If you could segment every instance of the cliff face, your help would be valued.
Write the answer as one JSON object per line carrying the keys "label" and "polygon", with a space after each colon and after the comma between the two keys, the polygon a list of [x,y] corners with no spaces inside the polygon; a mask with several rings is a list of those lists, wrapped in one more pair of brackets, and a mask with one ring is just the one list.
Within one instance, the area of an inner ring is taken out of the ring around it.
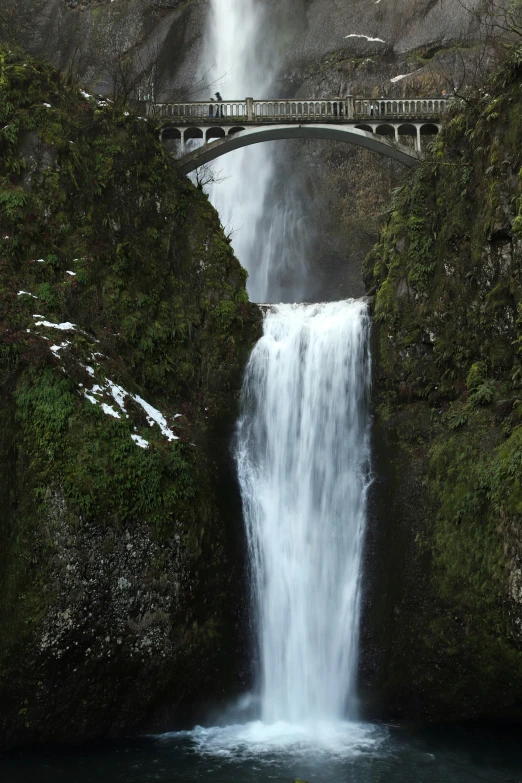
{"label": "cliff face", "polygon": [[366,640],[367,677],[381,689],[394,714],[432,720],[489,717],[522,717],[522,550],[521,419],[522,183],[521,49],[515,49],[484,91],[474,96],[468,108],[456,108],[426,162],[396,194],[379,242],[366,261],[366,286],[376,294],[374,322],[376,473],[379,477],[374,492],[374,522],[368,543],[375,577],[368,601],[369,624]]}
{"label": "cliff face", "polygon": [[[267,6],[260,59],[269,58],[276,73],[274,91],[283,96],[321,97],[351,93],[392,96],[438,94],[453,81],[459,84],[473,73],[478,50],[477,41],[483,34],[476,17],[483,5],[479,0],[463,3],[458,0],[368,3],[362,0],[258,0]],[[85,84],[108,95],[141,89],[145,95],[153,82],[156,93],[162,100],[185,96],[197,101],[213,91],[202,76],[209,0],[104,0],[96,1],[50,0],[40,11],[41,0],[24,0],[24,5],[36,10],[22,39],[66,73],[69,69]],[[361,267],[363,259],[377,238],[383,212],[394,188],[402,183],[405,170],[373,154],[344,145],[321,142],[281,142],[275,147],[276,173],[270,192],[285,193],[277,203],[278,210],[290,205],[306,229],[311,272],[301,294],[305,300],[335,299],[362,295]],[[226,74],[219,85],[225,98],[245,97],[228,95]],[[266,227],[272,218],[274,199],[266,205]],[[286,299],[293,300],[291,279],[286,285]],[[252,85],[259,81],[255,73],[251,75]]]}
{"label": "cliff face", "polygon": [[[467,12],[459,2],[369,3],[357,1],[317,0],[311,3],[295,3],[288,44],[282,48],[278,92],[284,95],[327,97],[346,94],[389,97],[440,95],[442,88],[450,92],[453,82],[458,85],[474,71],[481,31],[473,12],[480,8],[478,3],[467,3]],[[311,239],[310,256],[313,269],[306,299],[360,297],[364,292],[361,269],[364,257],[377,239],[383,214],[394,189],[404,181],[405,169],[375,154],[344,145],[325,142],[291,143],[291,155],[281,145],[276,148],[279,176],[291,192],[308,194],[299,206],[307,217]]]}
{"label": "cliff face", "polygon": [[236,489],[230,470],[229,440],[244,363],[258,332],[258,310],[247,302],[244,273],[223,234],[218,217],[205,196],[179,175],[158,141],[158,131],[151,123],[88,97],[49,68],[3,51],[0,55],[0,459],[0,595],[0,741],[4,744],[72,740],[124,732],[159,713],[164,723],[181,705],[216,696],[237,684],[241,639],[241,526]]}

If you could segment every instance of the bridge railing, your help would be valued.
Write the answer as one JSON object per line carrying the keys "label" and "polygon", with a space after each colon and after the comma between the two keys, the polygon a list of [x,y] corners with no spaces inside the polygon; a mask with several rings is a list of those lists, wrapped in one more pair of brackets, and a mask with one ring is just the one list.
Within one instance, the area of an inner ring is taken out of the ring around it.
{"label": "bridge railing", "polygon": [[155,104],[151,103],[147,105],[147,113],[155,115],[162,119],[171,119],[178,124],[190,124],[200,122],[207,124],[211,121],[218,123],[225,122],[251,123],[264,122],[293,122],[298,121],[321,122],[332,121],[337,122],[384,117],[392,119],[438,118],[446,112],[451,99],[436,98],[418,99],[367,99],[348,96],[344,98],[333,98],[322,100],[268,99],[260,101],[248,98],[242,101],[195,102]]}
{"label": "bridge railing", "polygon": [[354,119],[378,117],[385,117],[389,119],[398,118],[436,118],[445,114],[452,99],[372,99],[366,99],[354,98]]}
{"label": "bridge railing", "polygon": [[253,101],[253,121],[281,121],[285,122],[294,120],[323,121],[333,119],[338,121],[351,118],[351,109],[350,100],[338,98],[326,100],[275,100]]}
{"label": "bridge railing", "polygon": [[171,118],[180,123],[192,123],[199,120],[206,121],[213,118],[217,121],[247,121],[247,103],[244,101],[196,102],[184,103],[150,104],[147,108],[147,114],[153,113],[161,118]]}

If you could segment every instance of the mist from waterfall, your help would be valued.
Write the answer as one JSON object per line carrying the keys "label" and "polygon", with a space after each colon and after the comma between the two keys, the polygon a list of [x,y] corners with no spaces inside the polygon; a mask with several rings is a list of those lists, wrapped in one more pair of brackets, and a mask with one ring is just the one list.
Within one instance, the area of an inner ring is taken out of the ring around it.
{"label": "mist from waterfall", "polygon": [[[251,300],[261,302],[279,302],[285,295],[285,282],[291,275],[293,282],[292,298],[298,300],[301,295],[299,283],[306,277],[306,251],[308,228],[299,213],[295,198],[275,187],[274,143],[262,143],[229,153],[212,166],[221,181],[209,188],[210,199],[218,211],[226,232],[231,234],[233,247],[238,258],[249,273],[248,290]],[[272,84],[279,64],[273,7],[259,0],[210,0],[210,9],[201,75],[201,79],[209,84],[209,93],[220,92],[224,100],[271,97],[273,90]]]}
{"label": "mist from waterfall", "polygon": [[370,360],[368,350],[369,317],[366,304],[361,299],[313,305],[280,305],[269,308],[264,316],[264,333],[251,354],[244,380],[241,417],[238,424],[236,455],[250,555],[254,613],[259,650],[262,720],[268,724],[280,721],[302,725],[312,721],[340,721],[346,716],[355,717],[361,560],[369,469],[368,395],[370,380]]}

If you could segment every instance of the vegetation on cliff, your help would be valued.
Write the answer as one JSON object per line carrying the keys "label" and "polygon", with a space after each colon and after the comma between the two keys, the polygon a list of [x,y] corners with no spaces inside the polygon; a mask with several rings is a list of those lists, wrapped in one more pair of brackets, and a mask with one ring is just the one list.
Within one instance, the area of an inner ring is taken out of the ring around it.
{"label": "vegetation on cliff", "polygon": [[234,627],[236,568],[229,562],[237,520],[233,501],[223,496],[216,456],[226,460],[228,425],[234,415],[243,364],[258,330],[257,310],[247,302],[245,276],[205,195],[180,176],[163,149],[153,123],[86,94],[45,65],[5,49],[0,52],[0,530],[0,702],[0,736],[5,743],[77,738],[127,730],[159,704],[206,696],[228,677],[234,649],[226,646]]}
{"label": "vegetation on cliff", "polygon": [[468,104],[456,105],[420,169],[397,191],[378,244],[366,260],[365,275],[368,290],[376,294],[374,325],[376,436],[379,465],[388,477],[376,490],[376,504],[388,502],[388,523],[376,547],[400,548],[407,565],[400,576],[388,574],[388,594],[375,600],[373,623],[382,623],[372,642],[381,649],[391,639],[390,652],[384,654],[380,680],[396,713],[433,720],[495,716],[522,717],[522,61],[522,49],[514,48],[485,88],[469,96]]}

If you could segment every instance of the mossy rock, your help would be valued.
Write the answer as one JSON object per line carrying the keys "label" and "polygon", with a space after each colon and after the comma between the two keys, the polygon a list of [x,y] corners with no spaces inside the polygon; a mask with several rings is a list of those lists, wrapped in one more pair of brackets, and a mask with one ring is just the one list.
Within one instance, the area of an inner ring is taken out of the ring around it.
{"label": "mossy rock", "polygon": [[373,341],[376,463],[382,480],[374,485],[374,521],[369,542],[384,559],[370,566],[373,596],[380,595],[369,607],[366,656],[371,663],[374,698],[393,714],[427,722],[498,717],[522,719],[522,501],[520,480],[522,424],[520,401],[522,326],[522,247],[516,233],[522,203],[520,98],[522,87],[522,49],[513,49],[484,92],[469,95],[469,106],[455,105],[421,167],[396,195],[380,240],[364,264],[367,286],[376,293]]}
{"label": "mossy rock", "polygon": [[155,124],[81,92],[46,65],[3,49],[0,54],[0,456],[1,463],[0,554],[0,741],[3,746],[31,742],[64,741],[124,733],[161,713],[163,726],[185,704],[220,695],[242,676],[239,644],[242,586],[239,502],[227,455],[244,365],[261,326],[258,309],[247,301],[246,274],[235,257],[209,200],[181,175],[163,149]]}

